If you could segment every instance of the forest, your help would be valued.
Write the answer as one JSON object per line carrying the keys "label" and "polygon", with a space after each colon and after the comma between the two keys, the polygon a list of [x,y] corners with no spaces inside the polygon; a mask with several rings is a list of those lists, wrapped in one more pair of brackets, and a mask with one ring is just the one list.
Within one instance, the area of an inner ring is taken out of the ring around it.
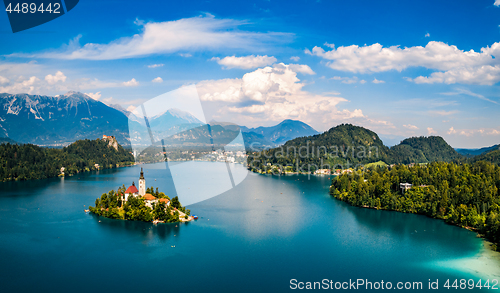
{"label": "forest", "polygon": [[341,124],[321,134],[312,136],[295,138],[278,147],[266,150],[250,152],[248,158],[248,167],[251,171],[258,172],[276,173],[293,172],[304,173],[313,172],[318,169],[347,169],[382,161],[386,164],[405,164],[439,162],[472,163],[481,160],[489,161],[497,164],[500,163],[500,149],[474,157],[467,157],[460,154],[447,143],[442,137],[436,136],[406,138],[397,145],[390,148],[385,146],[376,133],[365,128],[348,124]]}
{"label": "forest", "polygon": [[129,196],[127,201],[124,204],[121,199],[126,189],[124,185],[116,191],[112,190],[107,193],[102,194],[101,197],[96,199],[94,207],[90,206],[89,208],[90,212],[107,218],[116,219],[150,222],[154,220],[167,223],[179,222],[179,213],[176,209],[180,210],[187,215],[190,215],[190,210],[182,206],[177,196],[176,196],[171,199],[162,192],[160,192],[152,187],[147,189],[146,192],[160,199],[162,198],[169,199],[170,203],[168,206],[162,202],[153,203],[153,207],[151,208],[147,206],[143,197],[137,196]]}
{"label": "forest", "polygon": [[22,180],[41,179],[53,177],[62,176],[61,167],[64,167],[64,176],[70,176],[80,172],[95,170],[97,169],[95,164],[99,164],[99,169],[107,169],[130,165],[134,163],[134,157],[119,144],[117,150],[109,145],[107,141],[99,139],[93,140],[86,139],[77,141],[61,149],[49,148],[40,147],[32,144],[26,144],[22,145],[6,143],[0,144],[0,181]]}
{"label": "forest", "polygon": [[[387,210],[425,215],[430,217],[444,220],[449,223],[476,231],[491,241],[495,243],[495,249],[500,248],[500,199],[499,195],[500,183],[500,169],[498,165],[483,161],[479,161],[472,164],[462,164],[438,162],[410,167],[403,165],[396,165],[392,167],[376,167],[371,169],[355,171],[351,174],[347,173],[334,178],[329,192],[332,196],[353,206]],[[400,188],[400,183],[407,183],[412,184],[411,188],[405,191]]]}

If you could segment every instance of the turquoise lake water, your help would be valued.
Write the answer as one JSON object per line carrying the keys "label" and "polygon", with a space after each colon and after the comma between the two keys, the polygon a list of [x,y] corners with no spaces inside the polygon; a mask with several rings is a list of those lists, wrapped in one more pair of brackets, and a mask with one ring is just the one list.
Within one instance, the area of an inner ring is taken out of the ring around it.
{"label": "turquoise lake water", "polygon": [[[423,216],[355,208],[331,198],[328,193],[330,177],[248,175],[243,182],[223,194],[188,206],[200,220],[182,224],[158,224],[112,220],[84,213],[84,209],[103,193],[138,180],[140,166],[135,166],[68,177],[34,181],[1,183],[0,206],[0,277],[2,292],[272,292],[290,292],[290,279],[305,282],[320,281],[324,279],[342,282],[352,279],[367,279],[373,282],[423,282],[425,292],[429,280],[439,280],[440,291],[452,291],[442,288],[443,281],[464,278],[478,280],[478,276],[467,272],[457,260],[475,257],[483,247],[483,242],[471,232]],[[156,186],[168,194],[173,191],[164,178],[165,172],[159,164],[143,165],[148,186]],[[198,162],[195,167],[209,172],[212,163]],[[195,191],[211,184],[198,182]],[[232,167],[244,171],[242,166],[236,165]]]}

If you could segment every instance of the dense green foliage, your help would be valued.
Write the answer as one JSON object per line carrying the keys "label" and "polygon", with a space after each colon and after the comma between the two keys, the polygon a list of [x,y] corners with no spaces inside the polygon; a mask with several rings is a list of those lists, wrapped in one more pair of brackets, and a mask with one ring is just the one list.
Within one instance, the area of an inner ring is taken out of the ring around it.
{"label": "dense green foliage", "polygon": [[436,136],[431,136],[429,137],[414,137],[403,140],[400,144],[395,146],[390,149],[390,163],[400,163],[404,164],[417,163],[425,163],[439,161],[449,162],[462,156],[454,150],[442,137]]}
{"label": "dense green foliage", "polygon": [[0,144],[0,180],[4,181],[13,180],[21,180],[40,179],[59,176],[61,175],[61,167],[65,167],[64,174],[69,175],[85,171],[96,170],[95,164],[99,164],[99,169],[106,169],[133,164],[134,160],[133,156],[119,145],[117,150],[107,144],[109,142],[99,139],[95,140],[80,140],[68,146],[61,149],[45,148],[30,144],[19,145],[15,144]]}
{"label": "dense green foliage", "polygon": [[264,170],[267,164],[278,166],[286,171],[297,172],[305,172],[312,171],[319,169],[342,168],[338,165],[344,166],[348,162],[352,165],[388,160],[389,148],[383,145],[382,141],[377,134],[367,129],[349,124],[342,124],[327,131],[321,134],[307,137],[300,137],[289,141],[280,147],[260,152],[255,152],[249,155],[248,162],[249,168],[253,170]]}
{"label": "dense green foliage", "polygon": [[376,162],[390,164],[428,163],[438,161],[448,162],[462,158],[443,138],[437,136],[408,138],[390,149],[384,145],[376,133],[367,129],[349,124],[342,124],[318,135],[296,138],[277,148],[251,153],[248,159],[249,170],[263,172],[299,172],[304,173],[313,172],[317,169],[347,169],[355,166],[364,165]]}
{"label": "dense green foliage", "polygon": [[[171,199],[171,204],[167,206],[166,204],[161,202],[153,203],[152,208],[148,207],[143,197],[139,196],[129,196],[127,201],[124,204],[121,199],[125,191],[125,186],[121,186],[116,192],[112,190],[107,193],[102,194],[100,198],[96,199],[94,207],[90,206],[89,209],[92,213],[112,219],[117,219],[139,221],[149,222],[156,220],[168,223],[179,222],[179,212],[174,209],[175,208],[189,215],[191,211],[182,207],[177,196]],[[158,188],[156,188],[156,192],[153,187],[147,189],[147,192],[158,198],[170,198],[162,192],[158,192]]]}
{"label": "dense green foliage", "polygon": [[500,149],[496,149],[496,150],[491,151],[474,157],[466,160],[466,162],[472,162],[485,161],[493,163],[497,165],[500,165]]}
{"label": "dense green foliage", "polygon": [[[369,170],[355,172],[351,175],[345,174],[335,178],[330,189],[331,195],[354,206],[391,210],[402,212],[422,214],[431,217],[445,220],[450,223],[475,230],[484,235],[496,244],[500,243],[500,199],[499,195],[500,183],[500,166],[482,161],[471,165],[440,162],[431,163],[426,165],[410,167],[403,165],[397,165],[392,168],[376,168]],[[413,187],[404,192],[400,189],[400,183],[411,183]]]}

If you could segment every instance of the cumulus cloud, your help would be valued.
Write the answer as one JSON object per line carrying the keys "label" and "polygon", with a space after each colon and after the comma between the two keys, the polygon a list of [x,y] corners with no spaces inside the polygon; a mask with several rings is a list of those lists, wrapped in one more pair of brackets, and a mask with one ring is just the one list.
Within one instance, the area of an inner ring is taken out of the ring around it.
{"label": "cumulus cloud", "polygon": [[63,82],[67,81],[66,80],[66,76],[60,71],[57,71],[55,75],[53,75],[49,74],[45,76],[45,80],[46,80],[48,84],[53,85],[60,81]]}
{"label": "cumulus cloud", "polygon": [[447,133],[449,135],[458,135],[467,137],[478,136],[496,136],[500,135],[500,131],[499,129],[491,128],[468,129],[454,129],[454,127],[451,127]]}
{"label": "cumulus cloud", "polygon": [[162,83],[163,81],[164,80],[160,77],[156,77],[158,78],[154,78],[152,81],[152,82],[157,83]]}
{"label": "cumulus cloud", "polygon": [[419,128],[417,126],[409,124],[405,125],[402,126],[404,127],[411,130],[418,130]]}
{"label": "cumulus cloud", "polygon": [[500,0],[495,0],[494,5],[496,6],[500,6]]}
{"label": "cumulus cloud", "polygon": [[291,70],[295,72],[309,75],[313,75],[317,74],[307,65],[299,64],[289,64],[290,71]]}
{"label": "cumulus cloud", "polygon": [[426,37],[430,37],[430,33],[426,33],[425,36]]}
{"label": "cumulus cloud", "polygon": [[41,80],[35,76],[33,76],[25,80],[22,76],[15,83],[2,87],[0,87],[0,92],[7,93],[24,93],[33,94],[37,88],[37,84],[39,84]]}
{"label": "cumulus cloud", "polygon": [[86,93],[84,94],[90,97],[95,100],[99,100],[101,97],[101,92],[98,92],[94,93]]}
{"label": "cumulus cloud", "polygon": [[270,65],[277,61],[276,57],[264,55],[265,56],[256,55],[258,56],[252,55],[240,57],[232,56],[228,56],[222,59],[214,57],[210,60],[214,61],[228,69],[234,68],[251,69],[265,66]]}
{"label": "cumulus cloud", "polygon": [[[123,86],[121,83],[113,81],[102,81],[95,78],[79,78],[71,79],[67,77],[62,71],[58,71],[54,74],[49,73],[44,67],[33,62],[27,63],[4,63],[0,64],[0,73],[2,77],[0,80],[0,92],[14,94],[28,93],[29,94],[52,95],[63,92],[74,91],[86,91],[90,89],[97,89]],[[26,77],[22,75],[27,72],[34,74],[30,77]]]}
{"label": "cumulus cloud", "polygon": [[384,47],[380,44],[360,46],[355,45],[337,47],[330,45],[331,50],[327,51],[317,46],[311,50],[305,49],[306,54],[318,56],[330,61],[325,64],[335,70],[357,73],[373,73],[394,70],[401,71],[410,67],[422,67],[439,71],[432,73],[429,77],[420,76],[414,79],[406,78],[416,83],[464,83],[469,84],[492,85],[500,80],[500,43],[495,43],[490,47],[482,48],[480,52],[459,50],[456,46],[446,44],[442,42],[431,41],[424,47],[418,46],[402,48],[398,46]]}
{"label": "cumulus cloud", "polygon": [[88,43],[80,47],[79,43],[80,35],[60,50],[35,54],[13,54],[17,56],[46,58],[69,59],[108,60],[143,57],[154,54],[168,54],[183,51],[229,49],[262,50],[262,47],[271,42],[277,42],[288,41],[293,34],[275,32],[262,33],[239,30],[238,28],[246,22],[230,19],[218,19],[208,14],[204,16],[195,17],[163,22],[153,22],[135,21],[142,29],[141,33],[128,37],[124,37],[105,44]]}
{"label": "cumulus cloud", "polygon": [[300,58],[299,56],[293,56],[289,58],[291,59],[290,60],[297,62],[301,59]]}
{"label": "cumulus cloud", "polygon": [[121,84],[128,87],[132,87],[137,86],[139,85],[139,81],[138,83],[135,78],[133,78],[129,81],[124,82]]}
{"label": "cumulus cloud", "polygon": [[242,78],[215,80],[205,80],[196,85],[202,102],[218,103],[217,112],[214,117],[220,119],[231,119],[246,125],[257,126],[268,121],[280,122],[284,119],[299,119],[319,129],[325,129],[335,124],[348,121],[373,127],[377,129],[384,128],[394,128],[391,122],[369,118],[359,109],[350,110],[337,108],[340,103],[348,101],[335,92],[320,95],[311,93],[303,90],[304,85],[297,76],[297,72],[293,70],[293,66],[280,63],[247,73]]}
{"label": "cumulus cloud", "polygon": [[428,135],[436,135],[437,133],[438,132],[433,129],[434,128],[428,127],[427,129]]}
{"label": "cumulus cloud", "polygon": [[377,80],[375,77],[374,80],[371,82],[377,84],[385,83],[385,81],[381,80]]}
{"label": "cumulus cloud", "polygon": [[165,65],[163,64],[152,64],[147,66],[149,67],[147,68],[153,68],[162,67]]}
{"label": "cumulus cloud", "polygon": [[10,80],[2,76],[0,76],[0,84],[6,84],[10,82]]}

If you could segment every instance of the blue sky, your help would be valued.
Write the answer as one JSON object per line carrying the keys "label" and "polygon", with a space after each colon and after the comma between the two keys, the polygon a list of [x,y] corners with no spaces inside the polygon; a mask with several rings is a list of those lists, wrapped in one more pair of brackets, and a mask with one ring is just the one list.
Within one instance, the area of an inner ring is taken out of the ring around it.
{"label": "blue sky", "polygon": [[72,90],[84,92],[105,103],[118,104],[130,109],[156,96],[189,84],[196,84],[207,118],[232,122],[251,127],[273,125],[284,119],[300,119],[321,132],[341,123],[351,123],[373,129],[388,143],[410,136],[425,135],[441,135],[454,147],[481,147],[500,143],[500,89],[500,0],[469,1],[199,1],[168,3],[164,1],[82,1],[69,13],[49,23],[15,34],[11,32],[6,13],[0,13],[0,92],[57,95]]}

